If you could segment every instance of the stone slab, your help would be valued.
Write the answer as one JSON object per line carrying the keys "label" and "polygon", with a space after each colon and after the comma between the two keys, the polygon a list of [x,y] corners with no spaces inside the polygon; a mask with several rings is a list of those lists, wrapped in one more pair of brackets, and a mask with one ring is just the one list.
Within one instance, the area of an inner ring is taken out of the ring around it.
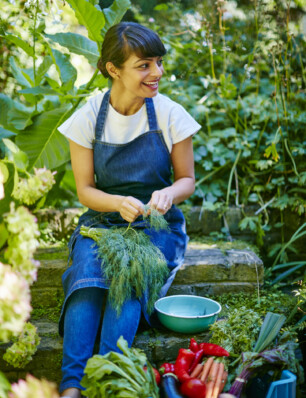
{"label": "stone slab", "polygon": [[[254,252],[247,250],[230,250],[222,251],[218,249],[207,249],[205,245],[194,245],[190,244],[186,252],[184,264],[177,273],[169,294],[220,294],[226,292],[251,291],[255,289],[258,284],[262,284],[263,280],[264,270],[263,263]],[[67,262],[67,250],[62,248],[57,250],[41,250],[38,254],[41,264],[38,273],[38,280],[33,285],[31,290],[32,294],[32,304],[34,308],[39,307],[44,307],[49,308],[57,306],[63,297],[61,278],[66,268]]]}
{"label": "stone slab", "polygon": [[[0,369],[6,375],[10,382],[14,382],[30,373],[36,377],[41,378],[45,378],[59,384],[61,377],[62,343],[62,339],[58,334],[57,323],[44,320],[32,321],[37,326],[41,341],[37,351],[32,360],[24,369],[16,369],[5,362],[2,358],[7,346],[0,346]],[[136,335],[133,346],[143,350],[152,364],[157,367],[164,362],[174,362],[180,348],[188,348],[189,342],[191,337],[195,338],[199,341],[208,341],[208,333],[206,332],[192,335],[176,333],[163,328],[162,329],[144,328],[142,327]]]}

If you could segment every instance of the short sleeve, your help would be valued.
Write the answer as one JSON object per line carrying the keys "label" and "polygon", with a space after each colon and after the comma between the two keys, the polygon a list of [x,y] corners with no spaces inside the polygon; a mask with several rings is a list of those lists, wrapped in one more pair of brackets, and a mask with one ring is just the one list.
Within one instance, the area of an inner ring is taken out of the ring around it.
{"label": "short sleeve", "polygon": [[62,124],[58,128],[59,132],[63,134],[67,138],[86,148],[92,149],[95,136],[95,132],[96,120],[100,103],[101,105],[102,97],[103,96],[99,95],[89,101]]}
{"label": "short sleeve", "polygon": [[175,144],[193,135],[200,130],[201,126],[181,105],[176,103],[172,108],[170,114],[169,127],[172,143]]}

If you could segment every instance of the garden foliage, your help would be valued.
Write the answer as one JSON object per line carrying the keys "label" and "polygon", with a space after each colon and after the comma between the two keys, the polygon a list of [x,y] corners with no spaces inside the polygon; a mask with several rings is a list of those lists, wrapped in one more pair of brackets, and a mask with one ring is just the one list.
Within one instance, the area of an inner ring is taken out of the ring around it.
{"label": "garden foliage", "polygon": [[[102,11],[96,1],[68,1],[77,18],[88,30],[88,38],[70,32],[52,36],[44,34],[46,16],[51,4],[56,5],[55,1],[33,0],[18,2],[1,0],[2,17],[0,31],[3,60],[8,54],[9,76],[5,75],[7,65],[4,63],[2,74],[8,83],[0,96],[0,280],[0,342],[14,342],[6,351],[4,359],[15,367],[23,367],[32,357],[39,342],[35,326],[25,322],[29,319],[32,309],[30,303],[30,287],[36,279],[39,262],[34,259],[34,254],[39,244],[39,234],[36,217],[31,213],[45,205],[48,193],[54,184],[57,190],[60,181],[64,175],[69,157],[67,142],[56,129],[75,110],[83,98],[87,96],[94,88],[101,85],[97,71],[93,70],[92,76],[87,84],[78,88],[74,84],[77,77],[77,71],[70,61],[69,56],[58,50],[55,43],[59,43],[74,53],[81,54],[89,59],[89,63],[94,63],[98,57],[104,33],[112,24],[119,22],[130,3],[126,0],[115,1],[111,7]],[[57,398],[58,394],[54,385],[44,380],[40,381],[30,376],[11,386],[0,371],[0,397],[24,398],[26,397]],[[49,72],[53,68],[53,74]]]}
{"label": "garden foliage", "polygon": [[[188,203],[223,214],[230,205],[238,206],[244,211],[247,205],[255,205],[256,211],[253,215],[246,214],[240,225],[240,229],[248,229],[256,234],[258,247],[263,245],[265,233],[270,230],[281,231],[281,241],[269,249],[274,261],[267,274],[275,283],[286,280],[290,275],[300,279],[305,269],[305,261],[288,261],[288,253],[297,251],[294,245],[306,235],[306,223],[302,224],[291,237],[287,237],[283,214],[288,209],[303,218],[305,214],[305,129],[306,125],[305,88],[305,38],[300,21],[305,10],[301,1],[272,0],[236,1],[210,0],[203,2],[185,0],[157,5],[148,16],[133,7],[134,19],[158,31],[168,50],[165,60],[166,74],[160,84],[160,91],[183,105],[201,123],[202,128],[194,137],[196,176],[196,191]],[[102,9],[98,0],[66,0],[65,5],[74,21],[71,29],[62,25],[59,14],[61,1],[35,0],[22,1],[0,0],[1,13],[0,28],[0,57],[3,68],[0,74],[0,260],[10,265],[0,263],[0,284],[7,287],[0,299],[0,307],[11,321],[1,323],[0,337],[3,342],[19,335],[30,313],[29,285],[35,280],[38,264],[32,260],[37,244],[37,226],[31,212],[46,206],[74,206],[76,195],[69,159],[68,143],[56,128],[99,89],[106,89],[108,84],[96,68],[104,34],[110,26],[120,21],[131,4],[129,0],[114,0],[108,8]],[[301,283],[296,292],[298,303],[289,318],[293,317],[305,302],[305,284]],[[90,73],[87,82],[78,85],[79,70],[85,62]],[[0,397],[5,396],[7,385],[0,372]],[[34,389],[43,391],[46,387],[29,380]],[[16,303],[22,309],[19,314],[11,314]],[[26,385],[15,387],[14,397],[18,395]],[[53,18],[52,25],[46,23],[50,14]],[[278,215],[271,219],[271,209]],[[22,257],[24,266],[18,267]],[[77,56],[78,68],[74,63]]]}

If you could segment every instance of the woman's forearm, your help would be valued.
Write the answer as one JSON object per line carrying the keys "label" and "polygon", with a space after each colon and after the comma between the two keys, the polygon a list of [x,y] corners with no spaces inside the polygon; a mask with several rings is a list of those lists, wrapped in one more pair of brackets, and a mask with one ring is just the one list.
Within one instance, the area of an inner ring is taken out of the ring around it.
{"label": "woman's forearm", "polygon": [[195,189],[195,183],[194,178],[190,177],[182,177],[176,181],[170,186],[162,190],[165,191],[171,196],[172,196],[172,203],[174,204],[178,204],[182,202],[188,198],[192,195]]}
{"label": "woman's forearm", "polygon": [[78,196],[80,203],[89,208],[96,211],[103,212],[116,212],[120,211],[121,204],[125,196],[118,195],[114,195],[106,193],[94,187],[88,186],[79,191],[78,192]]}

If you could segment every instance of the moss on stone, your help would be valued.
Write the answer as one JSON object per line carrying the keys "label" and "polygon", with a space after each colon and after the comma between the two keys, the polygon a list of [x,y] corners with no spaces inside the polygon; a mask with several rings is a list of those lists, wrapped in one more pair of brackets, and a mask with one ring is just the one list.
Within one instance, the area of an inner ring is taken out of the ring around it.
{"label": "moss on stone", "polygon": [[202,248],[213,249],[211,248],[220,249],[224,254],[226,250],[230,250],[234,249],[239,250],[248,250],[252,251],[259,256],[260,254],[259,248],[255,245],[251,244],[248,242],[240,240],[228,241],[221,240],[217,240],[213,238],[202,235],[194,234],[190,234],[190,244],[194,245],[198,245],[205,246]]}

